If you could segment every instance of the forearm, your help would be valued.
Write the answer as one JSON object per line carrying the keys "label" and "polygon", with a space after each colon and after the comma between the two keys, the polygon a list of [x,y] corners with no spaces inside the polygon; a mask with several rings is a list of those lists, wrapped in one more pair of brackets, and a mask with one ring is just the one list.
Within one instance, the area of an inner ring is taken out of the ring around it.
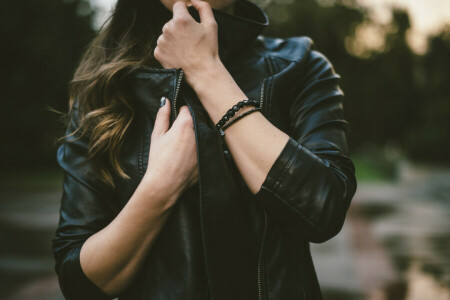
{"label": "forearm", "polygon": [[171,208],[177,197],[175,194],[165,194],[165,191],[158,189],[157,181],[144,178],[128,202],[114,220],[102,230],[93,235],[83,244],[80,254],[80,264],[86,276],[107,294],[115,295],[127,287],[138,272],[147,253],[163,227],[170,213]]}
{"label": "forearm", "polygon": [[[251,192],[255,193],[258,192],[268,173],[271,167],[288,141],[289,136],[274,126],[259,112],[255,112],[234,123],[233,125],[226,129],[225,141],[241,174],[246,182]],[[226,69],[220,62],[216,62],[214,66],[202,72],[197,72],[194,74],[188,74],[191,78],[191,84],[196,93],[209,115],[215,125],[227,111],[229,109],[239,101],[248,98],[245,94],[239,87]],[[235,115],[237,116],[253,108],[251,107],[244,107]]]}

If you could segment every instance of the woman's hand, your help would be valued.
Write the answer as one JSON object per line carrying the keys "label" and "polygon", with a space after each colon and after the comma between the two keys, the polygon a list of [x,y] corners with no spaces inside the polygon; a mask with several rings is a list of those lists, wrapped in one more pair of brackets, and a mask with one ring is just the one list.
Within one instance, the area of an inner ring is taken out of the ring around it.
{"label": "woman's hand", "polygon": [[[92,235],[84,242],[80,251],[80,263],[83,273],[111,299],[129,287],[138,274],[146,257],[167,221],[173,206],[185,188],[197,182],[197,165],[196,144],[193,127],[193,121],[187,106],[182,106],[178,117],[169,131],[170,104],[167,100],[165,105],[159,109],[151,138],[149,158],[149,166],[143,179],[127,203],[115,218],[105,227]],[[71,269],[63,270],[64,276],[70,276]],[[71,283],[66,287],[75,288]],[[70,267],[65,264],[60,269]],[[70,265],[75,267],[79,271],[80,266]]]}
{"label": "woman's hand", "polygon": [[162,32],[157,41],[157,46],[154,51],[154,55],[164,68],[183,68],[189,84],[190,74],[203,71],[220,61],[218,53],[218,47],[217,24],[209,3],[201,0],[192,0],[191,2],[198,11],[200,18],[200,24],[190,15],[185,1],[176,1],[173,7],[173,18],[163,26]]}
{"label": "woman's hand", "polygon": [[158,184],[167,194],[167,198],[174,202],[182,192],[189,187],[198,182],[197,156],[195,135],[193,121],[190,111],[186,105],[181,106],[178,116],[169,130],[169,121],[171,110],[169,101],[166,97],[165,105],[160,108],[157,114],[153,131],[151,137],[150,149],[148,163],[148,167],[144,178],[158,182]]}

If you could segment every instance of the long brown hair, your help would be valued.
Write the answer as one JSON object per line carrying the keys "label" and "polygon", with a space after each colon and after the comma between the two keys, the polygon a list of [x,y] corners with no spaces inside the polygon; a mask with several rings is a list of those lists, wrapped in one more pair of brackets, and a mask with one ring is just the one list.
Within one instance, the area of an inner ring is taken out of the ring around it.
{"label": "long brown hair", "polygon": [[126,179],[130,178],[120,164],[119,155],[125,134],[134,120],[135,112],[129,98],[121,87],[121,80],[130,72],[141,67],[161,67],[152,54],[156,45],[156,41],[161,31],[161,14],[168,14],[168,10],[162,11],[160,0],[118,0],[113,12],[86,49],[70,83],[69,90],[69,111],[62,116],[67,127],[75,111],[73,103],[77,102],[77,122],[79,126],[72,132],[58,139],[65,141],[72,135],[78,136],[76,141],[85,135],[89,135],[89,148],[88,155],[95,173],[107,185],[114,187],[113,172]]}

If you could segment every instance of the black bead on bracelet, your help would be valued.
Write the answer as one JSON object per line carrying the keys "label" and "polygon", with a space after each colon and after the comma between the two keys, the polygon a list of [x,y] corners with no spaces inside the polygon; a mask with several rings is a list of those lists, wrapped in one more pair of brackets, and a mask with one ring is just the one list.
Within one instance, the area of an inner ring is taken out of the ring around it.
{"label": "black bead on bracelet", "polygon": [[221,128],[220,129],[220,134],[223,136],[225,134],[224,130],[242,118],[252,113],[257,111],[261,111],[262,109],[258,107],[256,107],[246,112],[232,120],[228,123],[226,124]]}
{"label": "black bead on bracelet", "polygon": [[226,113],[221,119],[215,126],[221,133],[223,136],[222,132],[224,132],[221,130],[225,123],[233,117],[237,111],[239,111],[242,107],[247,106],[253,106],[258,107],[260,103],[256,100],[251,100],[247,99],[239,102],[227,111]]}

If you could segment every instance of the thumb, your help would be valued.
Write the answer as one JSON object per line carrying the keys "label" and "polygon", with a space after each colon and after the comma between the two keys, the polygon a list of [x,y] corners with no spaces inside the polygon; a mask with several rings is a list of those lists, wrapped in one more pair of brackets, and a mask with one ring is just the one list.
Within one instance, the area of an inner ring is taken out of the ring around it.
{"label": "thumb", "polygon": [[169,99],[165,97],[161,97],[160,107],[157,114],[152,135],[154,135],[159,136],[164,134],[169,128],[171,108]]}

